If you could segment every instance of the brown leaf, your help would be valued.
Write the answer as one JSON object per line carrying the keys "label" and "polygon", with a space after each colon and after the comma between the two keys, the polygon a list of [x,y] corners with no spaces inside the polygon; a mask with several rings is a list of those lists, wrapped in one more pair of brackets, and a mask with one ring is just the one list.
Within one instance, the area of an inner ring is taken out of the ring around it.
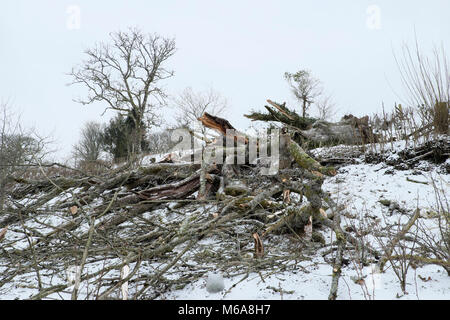
{"label": "brown leaf", "polygon": [[253,233],[252,235],[254,239],[255,243],[255,257],[258,258],[263,257],[264,253],[263,243],[262,242],[258,234],[259,233]]}
{"label": "brown leaf", "polygon": [[327,215],[324,209],[320,208],[319,211],[322,216],[326,218],[327,218]]}
{"label": "brown leaf", "polygon": [[72,206],[71,208],[70,206],[70,211],[72,215],[76,215],[78,211],[78,207],[76,206]]}
{"label": "brown leaf", "polygon": [[3,228],[0,232],[0,241],[3,240],[4,236],[5,237],[7,230],[8,227]]}

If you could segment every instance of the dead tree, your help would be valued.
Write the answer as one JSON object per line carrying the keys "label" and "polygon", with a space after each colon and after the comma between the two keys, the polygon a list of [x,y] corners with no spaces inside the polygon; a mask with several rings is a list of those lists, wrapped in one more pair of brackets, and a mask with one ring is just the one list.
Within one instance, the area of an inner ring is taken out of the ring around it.
{"label": "dead tree", "polygon": [[244,116],[254,121],[263,121],[267,122],[271,121],[280,123],[293,131],[293,137],[295,141],[300,142],[308,141],[309,145],[316,146],[343,144],[360,144],[378,141],[377,137],[373,132],[368,122],[368,116],[358,118],[351,115],[344,116],[340,121],[336,123],[310,118],[304,118],[286,107],[285,103],[281,104],[268,100],[267,101],[270,105],[265,107],[269,114],[252,111],[254,112]]}

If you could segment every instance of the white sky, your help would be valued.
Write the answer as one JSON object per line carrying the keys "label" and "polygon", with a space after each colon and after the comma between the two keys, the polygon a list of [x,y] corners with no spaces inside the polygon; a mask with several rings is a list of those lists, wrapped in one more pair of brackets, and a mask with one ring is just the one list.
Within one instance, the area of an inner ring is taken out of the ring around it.
{"label": "white sky", "polygon": [[[425,52],[429,52],[433,44],[443,45],[449,53],[450,40],[450,0],[412,1],[332,1],[233,1],[170,1],[55,0],[25,1],[2,1],[0,8],[0,99],[11,99],[27,125],[32,125],[45,134],[52,134],[58,143],[60,156],[67,156],[78,139],[81,126],[88,120],[107,121],[112,113],[100,116],[104,109],[102,104],[83,106],[71,101],[87,92],[80,86],[67,86],[71,79],[65,74],[83,59],[83,50],[98,41],[108,40],[108,33],[136,25],[145,31],[175,37],[178,49],[170,64],[176,75],[165,83],[168,93],[176,94],[189,85],[195,90],[203,90],[211,86],[227,98],[230,105],[228,118],[232,124],[241,129],[248,127],[251,121],[241,116],[252,108],[262,110],[265,100],[286,101],[292,107],[294,102],[283,76],[285,71],[295,72],[300,69],[310,69],[323,83],[325,90],[333,96],[341,115],[349,112],[359,116],[379,111],[383,100],[387,108],[400,100],[393,91],[401,92],[398,72],[393,56],[393,49],[398,53],[403,42],[413,43],[415,29],[420,43]],[[80,8],[80,29],[67,28],[69,16],[67,9],[74,4]],[[366,10],[372,5],[379,9],[379,28],[373,28],[374,15]],[[164,114],[168,115],[173,111],[169,108]]]}

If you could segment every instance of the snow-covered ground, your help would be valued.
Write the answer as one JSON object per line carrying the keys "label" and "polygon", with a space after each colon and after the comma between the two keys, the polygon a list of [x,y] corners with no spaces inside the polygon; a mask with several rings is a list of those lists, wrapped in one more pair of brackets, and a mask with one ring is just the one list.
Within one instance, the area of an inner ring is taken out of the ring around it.
{"label": "snow-covered ground", "polygon": [[[408,221],[402,214],[379,202],[384,199],[397,202],[401,208],[411,211],[420,208],[422,219],[427,219],[427,212],[433,211],[436,206],[435,191],[431,183],[432,177],[450,200],[450,174],[441,174],[439,168],[434,166],[427,172],[415,170],[398,171],[383,163],[374,165],[361,163],[340,168],[337,175],[326,180],[323,189],[331,193],[334,200],[347,207],[348,212],[354,213],[354,217],[344,217],[342,226],[358,224],[361,217],[369,217],[381,223],[386,219]],[[210,294],[205,290],[206,277],[182,289],[162,296],[165,299],[327,299],[329,293],[332,273],[332,267],[318,254],[312,261],[300,262],[296,270],[269,275],[264,275],[256,273],[230,278],[225,277],[225,290],[221,293]],[[441,266],[429,265],[409,269],[405,295],[400,288],[399,281],[391,267],[383,273],[378,272],[374,264],[363,267],[351,263],[343,269],[338,291],[338,299],[450,299],[450,277]],[[325,237],[329,239],[333,234],[324,232]],[[408,177],[412,180],[428,183],[426,184],[408,181]],[[377,245],[376,240],[372,239],[373,245]]]}

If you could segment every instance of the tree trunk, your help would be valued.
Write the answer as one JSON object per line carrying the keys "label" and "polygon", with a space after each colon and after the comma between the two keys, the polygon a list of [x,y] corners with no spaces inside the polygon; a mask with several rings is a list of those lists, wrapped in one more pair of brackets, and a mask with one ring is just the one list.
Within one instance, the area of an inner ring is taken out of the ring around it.
{"label": "tree trunk", "polygon": [[323,120],[319,120],[314,123],[310,129],[306,130],[299,130],[297,131],[300,136],[310,141],[315,145],[325,145],[348,144],[354,145],[357,144],[363,144],[373,142],[377,142],[377,136],[372,131],[368,123],[368,117],[357,118],[351,115],[349,115],[342,118],[340,122],[334,123],[328,122]]}
{"label": "tree trunk", "polygon": [[2,212],[4,208],[5,200],[5,184],[3,178],[0,178],[0,212]]}
{"label": "tree trunk", "polygon": [[302,113],[302,117],[305,118],[306,116],[306,102],[307,104],[305,97],[303,100]]}

